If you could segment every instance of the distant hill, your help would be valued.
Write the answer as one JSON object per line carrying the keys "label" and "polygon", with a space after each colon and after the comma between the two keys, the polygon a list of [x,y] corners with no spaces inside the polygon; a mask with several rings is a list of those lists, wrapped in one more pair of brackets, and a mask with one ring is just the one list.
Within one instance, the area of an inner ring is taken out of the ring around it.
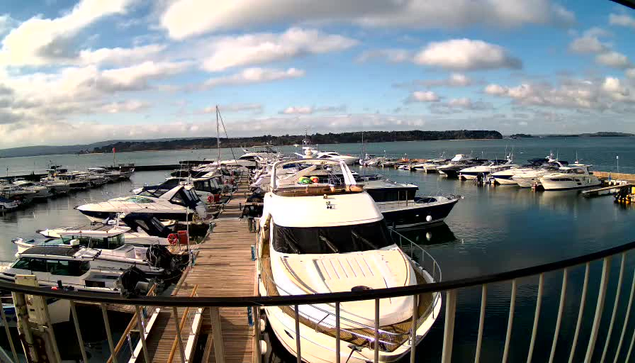
{"label": "distant hill", "polygon": [[530,138],[573,138],[596,137],[631,137],[635,136],[635,134],[630,133],[618,132],[598,132],[594,133],[568,134],[546,134],[542,135],[520,134],[513,134],[508,137],[513,139]]}
{"label": "distant hill", "polygon": [[[312,143],[317,144],[355,143],[362,142],[362,137],[365,142],[421,141],[430,140],[475,139],[502,139],[502,135],[498,131],[482,130],[425,131],[417,130],[410,131],[369,131],[363,132],[332,133],[322,134],[318,133],[308,136]],[[94,148],[92,152],[110,152],[113,147],[119,152],[130,151],[169,150],[215,148],[217,144],[217,138],[200,138],[196,139],[184,139],[141,141],[122,141]],[[301,144],[306,135],[287,135],[279,136],[265,135],[260,137],[220,138],[220,147],[246,147],[257,145],[269,144],[275,146]]]}

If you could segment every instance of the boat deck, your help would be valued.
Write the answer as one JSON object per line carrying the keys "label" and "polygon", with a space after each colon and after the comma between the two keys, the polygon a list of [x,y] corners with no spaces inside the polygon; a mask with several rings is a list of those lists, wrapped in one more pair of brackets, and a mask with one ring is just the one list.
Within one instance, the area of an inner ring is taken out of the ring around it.
{"label": "boat deck", "polygon": [[[196,287],[196,296],[233,297],[257,295],[256,274],[256,264],[252,260],[251,249],[256,241],[256,235],[249,232],[247,220],[239,218],[242,211],[240,207],[245,201],[246,183],[240,183],[239,188],[216,220],[214,230],[202,244],[196,246],[198,253],[194,264],[183,279],[175,295],[180,296],[190,296]],[[251,362],[255,360],[254,354],[255,334],[253,327],[249,325],[248,308],[219,308],[219,314],[222,332],[225,362],[231,363],[240,362]],[[154,362],[181,362],[180,352],[172,348],[176,337],[175,323],[170,310],[163,309],[147,341],[149,354]],[[199,343],[205,347],[201,358],[197,356],[196,361],[215,362],[213,338],[210,309],[205,309],[202,314],[202,321],[197,336]],[[188,319],[182,330],[182,338],[184,347],[191,332],[191,324]],[[181,321],[185,310],[180,308],[178,312]],[[192,315],[196,309],[192,309],[188,312]]]}

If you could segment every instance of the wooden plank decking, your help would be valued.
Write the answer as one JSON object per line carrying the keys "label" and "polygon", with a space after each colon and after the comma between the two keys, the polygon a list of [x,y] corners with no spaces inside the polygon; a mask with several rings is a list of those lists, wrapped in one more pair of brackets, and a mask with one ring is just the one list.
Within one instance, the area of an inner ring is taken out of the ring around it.
{"label": "wooden plank decking", "polygon": [[[251,247],[256,241],[256,235],[248,230],[247,220],[241,220],[239,204],[244,203],[245,184],[242,184],[228,203],[218,219],[214,220],[216,224],[212,233],[203,243],[197,246],[198,256],[177,293],[178,296],[189,296],[194,286],[198,286],[196,296],[230,297],[251,296],[258,294],[255,281],[256,265],[251,258]],[[219,308],[225,356],[225,363],[254,362],[254,329],[249,325],[247,308]],[[170,310],[164,309],[148,340],[148,350],[153,362],[167,362],[171,348],[176,336],[175,324]],[[199,339],[207,339],[206,344],[208,356],[203,356],[203,361],[214,362],[214,354],[210,313],[208,308],[203,313],[203,321],[199,335]],[[182,334],[184,345],[190,328],[187,323]],[[172,361],[177,362],[182,361],[177,350]],[[185,309],[179,309],[179,320]]]}

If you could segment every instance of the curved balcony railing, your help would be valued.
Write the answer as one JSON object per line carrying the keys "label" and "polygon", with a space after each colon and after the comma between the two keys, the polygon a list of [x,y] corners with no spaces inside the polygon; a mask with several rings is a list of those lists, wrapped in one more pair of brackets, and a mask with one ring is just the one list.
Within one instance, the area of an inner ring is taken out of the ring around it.
{"label": "curved balcony railing", "polygon": [[[630,361],[635,339],[635,333],[628,325],[635,289],[635,278],[632,283],[627,302],[621,295],[625,273],[635,274],[635,268],[626,262],[629,252],[635,248],[635,241],[626,244],[577,257],[500,273],[421,285],[364,291],[294,296],[207,297],[153,296],[126,298],[118,296],[58,290],[0,282],[0,290],[14,292],[18,298],[30,295],[70,300],[72,313],[76,302],[98,303],[102,308],[109,345],[114,352],[114,343],[105,311],[106,304],[134,306],[137,312],[147,307],[167,307],[176,311],[176,307],[189,307],[200,313],[205,308],[210,308],[213,335],[223,338],[218,313],[218,307],[247,307],[254,311],[254,320],[258,322],[261,306],[293,306],[296,312],[299,305],[316,304],[333,304],[337,313],[341,303],[351,301],[374,300],[377,308],[380,299],[417,295],[425,293],[445,293],[445,320],[443,328],[442,362],[451,362],[452,356],[458,292],[463,290],[481,288],[481,298],[478,330],[475,341],[475,361],[480,362],[485,324],[485,310],[487,303],[501,305],[501,301],[487,300],[488,285],[511,282],[511,292],[509,298],[496,296],[509,306],[505,338],[501,343],[503,351],[502,362],[508,362],[510,355],[510,347],[518,287],[521,279],[538,278],[534,319],[529,345],[527,361],[531,361],[535,350],[543,298],[545,274],[558,271],[562,273],[559,303],[551,342],[550,361],[554,360],[565,308],[578,310],[574,336],[568,349],[570,362],[610,361]],[[565,295],[568,288],[570,274],[576,268],[583,268],[585,272],[579,300],[565,307]],[[613,297],[607,295],[613,259],[619,259],[619,271]],[[592,322],[584,323],[583,314],[587,300],[590,294],[597,294]],[[589,283],[592,263],[601,263],[602,268],[598,287]],[[17,350],[20,346],[19,342],[14,342],[8,333],[12,354],[4,353],[2,358],[18,362]],[[73,318],[81,352],[85,355],[81,331],[77,320]],[[182,340],[179,335],[177,350],[186,361]],[[610,316],[603,314],[607,301],[613,304]],[[426,261],[421,266],[431,263],[433,272],[437,262],[426,255]],[[146,331],[144,319],[138,319],[139,331]],[[0,308],[3,325],[8,326],[4,310]],[[414,362],[417,356],[413,350],[409,361]],[[299,330],[295,330],[296,341],[300,341]],[[378,359],[378,345],[375,346],[375,358]],[[217,361],[224,361],[223,355],[215,357]],[[339,358],[339,338],[336,350]],[[605,328],[600,335],[600,324]],[[146,339],[139,339],[142,346]],[[297,351],[301,357],[301,345]],[[578,355],[583,348],[584,356]],[[148,362],[153,359],[146,356]],[[597,346],[599,341],[603,346]]]}

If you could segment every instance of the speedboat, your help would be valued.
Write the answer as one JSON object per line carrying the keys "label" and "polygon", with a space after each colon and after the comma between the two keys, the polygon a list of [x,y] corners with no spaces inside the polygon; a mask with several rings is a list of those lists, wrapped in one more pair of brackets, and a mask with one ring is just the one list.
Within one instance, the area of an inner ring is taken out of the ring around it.
{"label": "speedboat", "polygon": [[[393,241],[381,213],[370,196],[359,186],[345,163],[313,159],[308,161],[318,168],[333,171],[333,180],[341,180],[342,184],[324,183],[319,177],[303,176],[294,180],[277,178],[276,172],[286,164],[282,161],[274,165],[271,189],[264,197],[264,208],[259,237],[259,288],[262,296],[292,296],[309,294],[359,291],[416,285],[436,282],[432,275],[408,257]],[[363,363],[373,360],[375,344],[378,344],[379,362],[393,362],[407,354],[429,331],[441,310],[441,294],[436,293],[379,300],[378,330],[379,342],[374,339],[375,313],[375,300],[344,302],[340,304],[340,361]],[[308,363],[336,361],[334,348],[336,343],[336,313],[334,304],[299,305],[298,312],[299,322],[295,317],[294,307],[280,306],[265,307],[266,316],[273,331],[284,347],[295,355],[297,343],[301,346],[301,359]],[[413,326],[412,305],[418,305],[418,318]],[[416,339],[409,339],[414,327]]]}
{"label": "speedboat", "polygon": [[545,190],[555,190],[574,189],[590,187],[600,185],[601,181],[594,175],[590,171],[590,165],[587,165],[575,163],[568,166],[562,167],[556,172],[547,174],[540,178],[540,183]]}
{"label": "speedboat", "polygon": [[556,159],[555,160],[551,154],[546,158],[546,162],[539,167],[518,170],[512,178],[513,181],[517,183],[520,188],[528,188],[540,186],[540,179],[544,176],[551,173],[557,172],[559,169],[568,165],[568,161],[561,161]]}
{"label": "speedboat", "polygon": [[130,196],[111,199],[105,202],[87,204],[76,207],[80,212],[87,216],[90,220],[98,222],[110,218],[114,218],[117,214],[124,213],[144,213],[153,215],[159,219],[164,220],[190,221],[195,215],[200,219],[205,220],[209,218],[206,208],[203,203],[195,192],[193,186],[189,185],[179,185],[166,192],[161,191],[162,194],[147,191],[140,194]]}
{"label": "speedboat", "polygon": [[341,154],[335,151],[324,151],[322,152],[318,152],[317,157],[319,159],[329,159],[337,161],[342,161],[346,163],[348,165],[354,165],[358,163],[359,163],[359,158],[354,156],[347,155]]}

